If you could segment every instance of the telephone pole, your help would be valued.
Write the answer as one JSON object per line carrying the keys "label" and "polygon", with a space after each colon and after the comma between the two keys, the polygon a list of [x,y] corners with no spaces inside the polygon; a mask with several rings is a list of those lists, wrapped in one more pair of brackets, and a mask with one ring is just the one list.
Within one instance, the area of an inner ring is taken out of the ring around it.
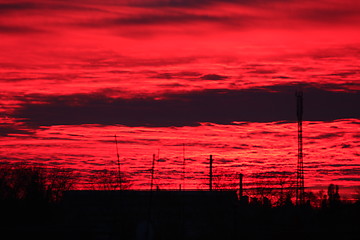
{"label": "telephone pole", "polygon": [[296,191],[296,204],[299,205],[303,205],[304,203],[304,178],[303,157],[303,128],[302,130],[303,122],[303,94],[302,90],[298,90],[296,93],[297,103],[297,120],[298,130],[297,128],[298,136],[298,153],[297,170]]}
{"label": "telephone pole", "polygon": [[116,145],[117,157],[118,173],[119,189],[122,190],[122,181],[121,176],[120,165],[120,161],[118,147],[117,135],[115,135],[115,141]]}

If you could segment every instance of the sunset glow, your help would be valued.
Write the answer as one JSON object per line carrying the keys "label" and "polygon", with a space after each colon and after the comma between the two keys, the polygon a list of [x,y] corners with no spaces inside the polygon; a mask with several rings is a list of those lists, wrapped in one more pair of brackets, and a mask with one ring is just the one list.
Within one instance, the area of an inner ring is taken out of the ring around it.
{"label": "sunset glow", "polygon": [[114,136],[117,135],[122,169],[132,183],[133,189],[149,189],[152,155],[157,157],[155,180],[159,188],[204,188],[207,180],[209,155],[214,155],[214,167],[219,171],[231,174],[244,173],[246,186],[251,187],[256,173],[267,173],[275,178],[282,173],[291,176],[296,173],[297,153],[296,102],[295,91],[300,87],[304,93],[304,153],[305,187],[315,191],[326,188],[330,183],[336,184],[350,198],[359,186],[360,157],[360,34],[360,4],[358,0],[283,1],[279,0],[261,1],[229,0],[224,1],[204,0],[200,1],[184,0],[64,1],[17,1],[0,2],[0,164],[27,163],[51,168],[60,166],[80,174],[78,188],[89,188],[95,173],[102,170],[116,170],[116,149]]}

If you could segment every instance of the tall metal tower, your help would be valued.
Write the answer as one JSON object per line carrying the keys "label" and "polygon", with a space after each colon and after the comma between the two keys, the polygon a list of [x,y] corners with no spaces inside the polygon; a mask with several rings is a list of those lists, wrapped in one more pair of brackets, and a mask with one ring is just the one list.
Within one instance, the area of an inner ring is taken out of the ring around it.
{"label": "tall metal tower", "polygon": [[214,190],[212,189],[213,185],[213,158],[211,154],[210,156],[210,160],[209,158],[210,162],[209,177],[209,191],[210,191]]}
{"label": "tall metal tower", "polygon": [[297,103],[297,108],[298,134],[298,153],[297,170],[296,191],[296,204],[299,205],[303,205],[304,203],[304,179],[303,158],[303,132],[302,128],[303,116],[303,94],[302,90],[298,90],[296,93]]}
{"label": "tall metal tower", "polygon": [[185,150],[185,145],[183,142],[183,161],[182,165],[183,169],[181,170],[183,171],[182,176],[182,188],[185,189],[186,173],[186,165]]}

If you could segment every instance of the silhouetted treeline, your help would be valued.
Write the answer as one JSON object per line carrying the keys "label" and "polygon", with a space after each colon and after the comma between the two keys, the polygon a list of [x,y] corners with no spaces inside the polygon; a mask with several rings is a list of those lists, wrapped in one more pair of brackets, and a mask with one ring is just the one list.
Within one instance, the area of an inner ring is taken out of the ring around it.
{"label": "silhouetted treeline", "polygon": [[53,168],[49,169],[45,168],[24,165],[18,164],[20,165],[4,165],[0,167],[0,201],[32,203],[53,202],[59,201],[64,191],[70,190],[74,187],[75,179],[72,172],[61,168]]}
{"label": "silhouetted treeline", "polygon": [[55,219],[58,214],[57,208],[64,192],[72,189],[75,179],[72,172],[59,168],[54,168],[50,169],[24,165],[26,164],[19,164],[15,165],[0,165],[0,227],[5,229],[14,228],[14,233],[24,229],[37,227],[47,223],[58,221]]}
{"label": "silhouetted treeline", "polygon": [[120,177],[118,172],[104,169],[105,170],[97,170],[93,172],[93,177],[91,181],[90,188],[93,190],[127,190],[131,188],[132,184],[125,173],[121,172]]}
{"label": "silhouetted treeline", "polygon": [[[300,206],[293,205],[293,188],[286,178],[281,179],[281,187],[274,189],[260,177],[253,194],[246,197],[247,192],[240,198],[235,190],[225,190],[220,187],[211,192],[206,190],[186,191],[116,191],[118,184],[116,172],[101,172],[94,181],[94,191],[68,191],[73,188],[77,176],[65,169],[50,169],[19,165],[15,166],[2,166],[0,170],[0,233],[10,233],[13,239],[33,237],[37,239],[177,239],[288,239],[328,238],[358,239],[360,220],[360,194],[355,202],[341,201],[339,186],[330,184],[327,191],[316,195],[310,192],[306,194],[307,204]],[[124,187],[131,186],[124,183]]]}

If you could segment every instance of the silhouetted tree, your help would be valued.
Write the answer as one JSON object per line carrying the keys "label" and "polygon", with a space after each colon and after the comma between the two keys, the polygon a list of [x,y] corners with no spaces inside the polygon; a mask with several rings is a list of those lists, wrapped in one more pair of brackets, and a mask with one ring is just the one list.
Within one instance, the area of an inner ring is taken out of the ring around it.
{"label": "silhouetted tree", "polygon": [[213,189],[216,190],[236,190],[238,187],[238,174],[229,173],[222,170],[218,170],[220,171],[215,171],[213,178]]}
{"label": "silhouetted tree", "polygon": [[295,194],[294,184],[295,186],[294,176],[286,173],[280,173],[273,177],[274,179],[274,186],[275,188],[274,192],[275,204],[277,206],[292,205],[291,200]]}
{"label": "silhouetted tree", "polygon": [[316,208],[320,208],[324,205],[323,204],[327,205],[326,203],[327,199],[326,201],[327,196],[325,194],[323,190],[321,190],[317,192],[307,191],[304,193],[305,197],[305,201],[309,202],[311,206]]}
{"label": "silhouetted tree", "polygon": [[[95,173],[93,183],[93,189],[96,190],[108,190],[106,191],[115,190],[119,190],[120,188],[119,178],[118,173],[117,171],[104,170],[100,170]],[[131,181],[129,181],[128,177],[123,173],[121,173],[121,188],[122,190],[126,190],[130,189],[132,185]]]}
{"label": "silhouetted tree", "polygon": [[251,194],[253,198],[259,199],[262,203],[265,198],[271,202],[270,198],[273,198],[274,194],[273,182],[272,178],[273,176],[269,173],[256,173],[252,175],[254,187]]}
{"label": "silhouetted tree", "polygon": [[63,191],[69,190],[74,186],[75,178],[71,171],[67,171],[64,169],[49,169],[31,166],[28,166],[21,164],[13,166],[8,165],[1,167],[0,180],[0,198],[4,200],[13,201],[17,200],[29,202],[47,202],[58,201],[62,195]]}
{"label": "silhouetted tree", "polygon": [[3,166],[1,170],[2,174],[1,176],[2,180],[1,189],[2,194],[1,195],[3,199],[10,200],[22,200],[31,201],[44,200],[46,195],[45,175],[41,169],[34,167],[27,167],[19,165],[17,166]]}
{"label": "silhouetted tree", "polygon": [[[239,175],[234,173],[230,173],[222,169],[217,169],[213,171],[212,190],[213,188],[214,191],[237,190],[239,186]],[[208,178],[204,178],[199,186],[199,189],[204,189],[208,190],[209,188],[209,178],[207,177]]]}
{"label": "silhouetted tree", "polygon": [[61,168],[54,168],[52,169],[45,169],[46,173],[46,186],[47,196],[50,201],[52,201],[56,202],[60,200],[61,200],[64,191],[72,190],[74,188],[78,175],[74,174],[72,171]]}
{"label": "silhouetted tree", "polygon": [[359,202],[360,204],[360,187],[357,187],[355,191],[354,199],[355,198],[358,204]]}
{"label": "silhouetted tree", "polygon": [[317,196],[314,192],[310,191],[306,191],[305,193],[304,191],[304,196],[305,202],[309,205],[313,207],[316,207],[318,203],[318,198]]}
{"label": "silhouetted tree", "polygon": [[328,205],[331,206],[335,206],[339,204],[340,202],[340,198],[339,189],[338,185],[330,184],[328,187]]}

